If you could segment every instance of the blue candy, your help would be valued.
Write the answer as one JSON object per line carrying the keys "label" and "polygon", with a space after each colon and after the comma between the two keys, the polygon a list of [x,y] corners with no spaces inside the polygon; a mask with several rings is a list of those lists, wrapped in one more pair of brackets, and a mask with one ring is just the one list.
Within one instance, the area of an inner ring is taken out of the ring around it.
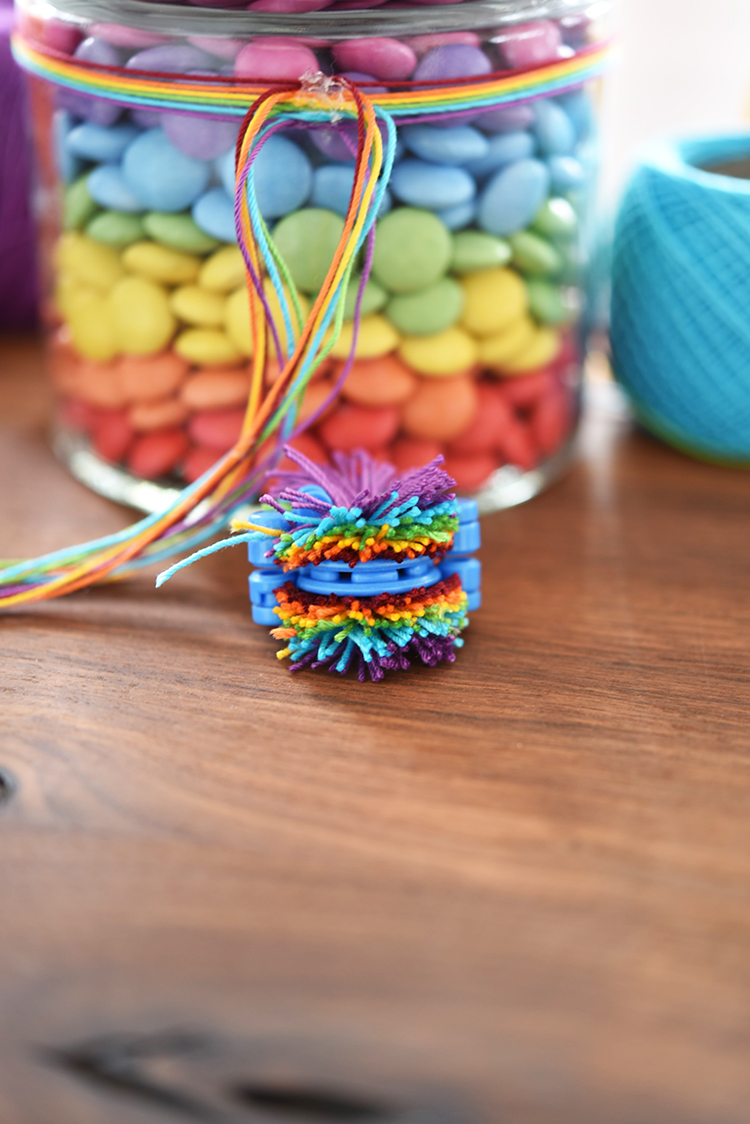
{"label": "blue candy", "polygon": [[475,217],[476,211],[476,201],[472,200],[467,203],[462,204],[449,208],[437,212],[437,216],[445,225],[450,231],[456,231],[464,228],[470,224]]}
{"label": "blue candy", "polygon": [[404,126],[401,131],[406,147],[417,156],[432,163],[450,165],[462,165],[474,160],[481,160],[489,151],[489,143],[486,137],[476,129],[468,125],[445,128],[425,124]]}
{"label": "blue candy", "polygon": [[[344,217],[348,211],[354,180],[355,171],[353,165],[339,164],[332,164],[318,167],[313,174],[312,194],[310,201],[313,206],[333,211]],[[392,207],[391,193],[386,190],[377,216],[381,219]]]}
{"label": "blue candy", "polygon": [[580,187],[585,183],[586,173],[580,161],[571,156],[551,156],[547,162],[553,188],[557,191],[563,192]]}
{"label": "blue candy", "polygon": [[226,243],[237,242],[234,214],[234,202],[227,194],[223,187],[219,186],[211,189],[200,197],[195,203],[192,209],[192,217],[197,226],[206,233]]}
{"label": "blue candy", "polygon": [[535,124],[534,129],[541,152],[545,155],[569,155],[574,149],[576,142],[576,131],[573,123],[562,107],[553,100],[548,99],[539,101],[534,104]]}
{"label": "blue candy", "polygon": [[469,202],[476,194],[476,185],[471,175],[462,168],[449,165],[437,165],[414,159],[406,159],[394,168],[390,184],[393,193],[405,203],[415,207],[436,211],[442,211]]}
{"label": "blue candy", "polygon": [[191,206],[205,190],[210,178],[210,164],[183,154],[169,142],[161,128],[155,128],[142,133],[129,145],[124,154],[122,163],[123,175],[127,187],[146,209],[164,212],[179,212]]}
{"label": "blue candy", "polygon": [[579,90],[561,96],[557,99],[559,105],[565,110],[575,129],[578,141],[587,140],[595,126],[593,107],[590,97],[584,91]]}
{"label": "blue candy", "polygon": [[112,163],[118,161],[127,147],[139,133],[133,125],[120,124],[107,127],[91,122],[86,122],[78,125],[69,132],[67,139],[67,145],[74,154],[85,159],[99,163]]}
{"label": "blue candy", "polygon": [[538,160],[529,159],[519,161],[496,173],[489,181],[480,199],[477,217],[479,226],[487,232],[499,236],[509,236],[527,227],[534,217],[547,197],[550,185],[550,172],[545,164]]}
{"label": "blue candy", "polygon": [[70,149],[68,145],[68,138],[74,127],[72,115],[65,109],[55,111],[53,122],[53,140],[58,171],[63,182],[70,183],[79,175],[82,169],[82,162]]}
{"label": "blue candy", "polygon": [[476,177],[482,178],[501,168],[520,160],[527,159],[533,155],[535,147],[534,139],[526,130],[495,134],[489,139],[487,152],[482,158],[469,162],[466,167],[469,172]]}
{"label": "blue candy", "polygon": [[[274,135],[267,140],[253,163],[254,184],[259,208],[264,219],[279,218],[301,208],[309,198],[313,182],[313,168],[308,156],[297,144],[285,137]],[[234,196],[235,180],[234,151],[232,150],[217,159],[215,167],[228,194]]]}
{"label": "blue candy", "polygon": [[138,198],[131,192],[124,179],[120,165],[116,164],[102,164],[91,172],[87,178],[86,183],[87,190],[93,199],[101,206],[106,209],[130,213],[139,213],[145,210]]}

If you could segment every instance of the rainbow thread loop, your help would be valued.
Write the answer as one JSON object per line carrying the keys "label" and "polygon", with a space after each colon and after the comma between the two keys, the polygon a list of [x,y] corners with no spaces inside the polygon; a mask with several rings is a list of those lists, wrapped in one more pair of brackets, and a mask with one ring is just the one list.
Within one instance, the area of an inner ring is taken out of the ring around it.
{"label": "rainbow thread loop", "polygon": [[[265,90],[246,113],[237,142],[235,215],[238,239],[247,270],[254,357],[249,398],[240,436],[234,447],[177,498],[165,511],[148,516],[122,532],[0,569],[0,607],[7,608],[70,593],[99,581],[123,578],[142,567],[193,549],[228,521],[235,508],[257,495],[263,479],[279,458],[284,440],[305,428],[295,426],[299,403],[309,380],[340,334],[347,290],[357,256],[366,242],[365,257],[355,307],[352,347],[331,395],[333,400],[348,373],[355,354],[362,297],[371,267],[374,225],[393,162],[397,134],[391,117],[345,79],[334,85],[313,74],[300,83],[274,90]],[[291,121],[339,122],[343,119],[357,122],[357,147],[353,188],[341,239],[308,319],[304,323],[291,277],[268,232],[255,197],[253,164],[268,137]],[[284,340],[280,340],[263,287],[263,274],[268,273],[282,309]],[[282,368],[270,389],[264,393],[263,386],[269,335],[274,340]]]}

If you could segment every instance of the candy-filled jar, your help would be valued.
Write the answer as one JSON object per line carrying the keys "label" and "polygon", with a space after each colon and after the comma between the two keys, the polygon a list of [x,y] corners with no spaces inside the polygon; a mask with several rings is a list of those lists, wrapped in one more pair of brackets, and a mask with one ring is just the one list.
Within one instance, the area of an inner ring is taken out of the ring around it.
{"label": "candy-filled jar", "polygon": [[[596,99],[611,33],[609,0],[468,0],[464,4],[366,0],[253,0],[251,4],[162,5],[140,0],[67,0],[60,8],[25,0],[19,8],[16,56],[30,74],[51,375],[57,395],[56,448],[77,475],[98,490],[146,509],[157,509],[174,490],[196,479],[237,441],[246,407],[254,346],[243,255],[238,245],[235,200],[235,151],[244,113],[264,91],[308,85],[335,93],[343,78],[377,106],[393,163],[379,203],[374,239],[357,257],[338,335],[304,389],[289,440],[315,462],[360,446],[403,471],[441,454],[461,493],[476,495],[485,510],[527,500],[566,466],[576,426],[586,327],[585,286],[597,150]],[[333,101],[328,119],[288,121],[269,136],[253,164],[255,200],[295,292],[302,321],[311,313],[342,234],[355,181],[358,129],[351,119],[338,119]],[[279,331],[268,338],[267,383],[272,381],[301,327],[284,324],[277,293],[266,276],[263,290]]]}

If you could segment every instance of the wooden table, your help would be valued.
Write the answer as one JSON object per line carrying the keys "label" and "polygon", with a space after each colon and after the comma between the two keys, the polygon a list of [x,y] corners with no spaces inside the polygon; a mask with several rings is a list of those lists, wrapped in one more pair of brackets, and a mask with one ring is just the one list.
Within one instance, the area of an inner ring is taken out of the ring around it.
{"label": "wooden table", "polygon": [[[456,664],[393,677],[378,687],[312,673],[293,677],[274,659],[275,643],[249,621],[246,564],[239,549],[195,567],[156,594],[150,576],[4,616],[0,766],[7,778],[0,828],[3,915],[0,924],[0,1121],[4,1124],[129,1124],[200,1120],[229,1124],[361,1121],[419,1124],[743,1124],[750,1118],[750,752],[748,571],[750,476],[690,461],[635,432],[621,414],[598,408],[587,423],[578,464],[565,480],[528,505],[484,519],[484,602]],[[86,492],[55,463],[44,440],[46,401],[35,344],[5,343],[0,381],[0,522],[5,556],[33,554],[123,527],[129,514]]]}

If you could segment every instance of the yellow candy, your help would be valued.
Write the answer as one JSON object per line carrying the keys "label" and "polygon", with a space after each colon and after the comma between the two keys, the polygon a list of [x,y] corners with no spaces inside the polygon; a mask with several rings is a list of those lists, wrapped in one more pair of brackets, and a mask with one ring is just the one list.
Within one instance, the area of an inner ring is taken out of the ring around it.
{"label": "yellow candy", "polygon": [[69,292],[67,322],[74,348],[86,358],[99,361],[107,361],[115,357],[118,352],[118,340],[108,297],[93,289],[80,288],[75,292]]}
{"label": "yellow candy", "polygon": [[140,274],[152,280],[168,284],[181,284],[193,281],[197,278],[202,262],[197,256],[172,249],[150,241],[142,241],[133,244],[124,251],[122,258],[123,263],[129,271]]}
{"label": "yellow candy", "polygon": [[528,294],[524,281],[513,271],[504,267],[470,274],[459,279],[465,294],[465,302],[461,322],[468,331],[480,336],[493,336],[503,331],[523,316],[528,311]]}
{"label": "yellow candy", "polygon": [[520,353],[516,354],[503,365],[503,372],[511,375],[522,374],[544,367],[553,361],[559,353],[561,341],[559,331],[551,327],[545,326],[536,329],[533,337]]}
{"label": "yellow candy", "polygon": [[240,249],[234,246],[224,246],[206,259],[199,273],[198,282],[202,287],[213,292],[227,293],[243,284],[245,280],[245,266]]}
{"label": "yellow candy", "polygon": [[121,351],[131,355],[148,355],[162,350],[169,342],[177,325],[169,307],[167,295],[162,287],[147,279],[132,276],[123,278],[112,290],[108,299],[117,340]]}
{"label": "yellow candy", "polygon": [[223,324],[225,302],[222,296],[208,291],[196,285],[188,285],[180,287],[173,291],[169,299],[170,308],[178,318],[190,324],[205,327],[217,327]]}
{"label": "yellow candy", "polygon": [[78,232],[69,232],[62,236],[57,244],[56,256],[58,269],[75,281],[101,291],[108,291],[124,273],[119,253],[112,248],[93,240]]}
{"label": "yellow candy", "polygon": [[[227,298],[224,313],[224,326],[228,336],[244,356],[253,355],[253,347],[250,320],[250,298],[247,288],[244,284]],[[286,345],[284,322],[278,297],[269,278],[264,283],[264,291],[274,323],[278,331],[282,348]],[[310,306],[308,299],[302,294],[297,295],[304,323],[309,314]],[[271,357],[276,357],[276,349],[272,336],[268,338],[268,350]],[[297,320],[292,306],[290,310],[293,328],[297,329]],[[295,330],[295,341],[299,334]]]}
{"label": "yellow candy", "polygon": [[504,331],[479,342],[479,358],[482,363],[492,367],[499,367],[504,370],[505,366],[533,342],[537,327],[529,317],[523,317]]}
{"label": "yellow candy", "polygon": [[[379,313],[361,318],[355,354],[358,359],[376,358],[386,355],[398,346],[401,338],[389,321]],[[349,321],[343,324],[340,336],[330,351],[330,355],[335,358],[347,358],[351,350],[353,339],[353,322]]]}
{"label": "yellow candy", "polygon": [[406,364],[424,374],[435,376],[447,376],[454,375],[474,365],[477,360],[477,342],[465,331],[458,327],[452,327],[441,332],[426,336],[404,338],[398,352]]}
{"label": "yellow candy", "polygon": [[221,330],[209,328],[190,328],[177,335],[174,345],[175,352],[193,364],[204,366],[226,366],[242,362],[243,355],[226,334]]}

